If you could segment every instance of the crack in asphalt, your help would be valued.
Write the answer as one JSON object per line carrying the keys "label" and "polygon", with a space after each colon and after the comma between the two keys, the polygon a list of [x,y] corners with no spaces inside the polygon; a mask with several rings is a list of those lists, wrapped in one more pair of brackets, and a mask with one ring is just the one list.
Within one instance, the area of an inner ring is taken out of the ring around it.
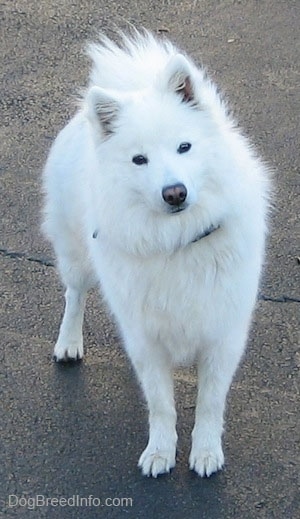
{"label": "crack in asphalt", "polygon": [[0,248],[0,254],[5,257],[16,259],[24,259],[28,261],[35,262],[40,264],[46,266],[54,267],[55,265],[54,261],[51,259],[42,257],[34,256],[29,255],[23,252],[11,251],[7,249]]}
{"label": "crack in asphalt", "polygon": [[[41,257],[29,255],[24,252],[12,251],[8,251],[10,250],[4,248],[0,248],[0,253],[2,256],[14,259],[23,259],[40,264],[47,267],[55,267],[55,263],[52,259],[48,258]],[[291,302],[300,303],[300,298],[295,297],[291,297],[283,294],[283,295],[277,297],[267,296],[259,292],[258,296],[258,300],[261,301],[271,302],[278,303],[289,303]]]}
{"label": "crack in asphalt", "polygon": [[264,294],[259,294],[258,296],[258,300],[262,300],[263,301],[280,303],[293,302],[300,303],[300,298],[287,296],[286,295],[282,295],[278,297],[265,296]]}

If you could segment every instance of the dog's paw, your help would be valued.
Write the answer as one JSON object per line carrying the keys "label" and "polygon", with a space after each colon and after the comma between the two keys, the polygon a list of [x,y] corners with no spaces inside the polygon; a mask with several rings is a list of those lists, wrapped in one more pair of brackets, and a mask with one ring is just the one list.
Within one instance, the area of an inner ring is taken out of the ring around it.
{"label": "dog's paw", "polygon": [[83,341],[70,341],[66,342],[59,339],[56,344],[54,349],[53,356],[54,360],[58,362],[63,362],[74,361],[82,359],[83,355]]}
{"label": "dog's paw", "polygon": [[189,460],[190,469],[195,471],[199,475],[202,477],[209,477],[212,473],[216,472],[222,468],[224,464],[224,457],[222,447],[218,446],[217,448],[206,448],[200,449],[192,448]]}
{"label": "dog's paw", "polygon": [[138,464],[142,471],[143,475],[147,476],[151,476],[155,478],[160,474],[169,473],[171,469],[175,466],[176,460],[175,461],[176,449],[166,450],[154,450],[148,447],[147,447],[140,457]]}

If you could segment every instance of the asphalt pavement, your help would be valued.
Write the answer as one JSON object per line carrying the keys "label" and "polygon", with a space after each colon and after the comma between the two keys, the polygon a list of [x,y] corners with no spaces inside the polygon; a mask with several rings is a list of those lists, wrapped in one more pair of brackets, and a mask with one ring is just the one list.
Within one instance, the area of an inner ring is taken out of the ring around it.
{"label": "asphalt pavement", "polygon": [[[102,0],[63,1],[45,0],[3,0],[1,4],[0,164],[1,208],[0,235],[0,322],[1,332],[0,361],[0,516],[11,518],[55,518],[68,519],[105,517],[218,519],[299,518],[299,309],[300,305],[299,152],[299,45],[300,5],[298,0],[177,0],[106,2]],[[124,29],[129,25],[143,26],[167,36],[205,66],[226,95],[242,127],[274,172],[274,207],[270,220],[270,233],[264,273],[246,355],[234,380],[228,400],[224,441],[226,463],[223,471],[205,480],[188,470],[188,458],[193,421],[196,381],[193,368],[176,371],[176,391],[179,439],[177,466],[171,473],[154,479],[141,477],[136,461],[147,442],[147,412],[134,373],[124,353],[117,331],[96,292],[90,295],[84,326],[86,355],[82,363],[56,366],[51,357],[63,309],[63,290],[53,264],[53,252],[40,234],[41,173],[51,142],[76,110],[76,96],[87,80],[88,62],[82,50],[86,41],[94,39],[99,29],[113,38],[117,27]]]}

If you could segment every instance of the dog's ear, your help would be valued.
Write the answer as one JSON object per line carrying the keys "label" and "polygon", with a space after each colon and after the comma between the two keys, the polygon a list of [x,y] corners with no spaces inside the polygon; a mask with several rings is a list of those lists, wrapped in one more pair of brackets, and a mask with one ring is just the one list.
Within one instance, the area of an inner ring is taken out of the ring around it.
{"label": "dog's ear", "polygon": [[97,120],[100,124],[102,131],[104,137],[108,137],[114,133],[115,122],[119,113],[120,109],[120,105],[118,100],[108,92],[104,89],[96,86],[90,88],[87,94],[86,99],[89,117],[93,120]]}
{"label": "dog's ear", "polygon": [[171,58],[163,72],[163,79],[164,85],[169,91],[173,91],[181,97],[182,101],[189,104],[194,107],[199,107],[199,102],[196,96],[192,70],[188,61],[182,54],[177,54]]}

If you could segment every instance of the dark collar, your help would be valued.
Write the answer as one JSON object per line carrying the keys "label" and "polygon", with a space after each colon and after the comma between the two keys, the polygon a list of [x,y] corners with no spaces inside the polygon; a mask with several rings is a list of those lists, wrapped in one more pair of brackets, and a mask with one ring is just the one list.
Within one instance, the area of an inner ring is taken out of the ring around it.
{"label": "dark collar", "polygon": [[216,226],[212,225],[202,233],[197,236],[191,243],[195,243],[204,238],[208,236],[213,232],[220,228],[220,225]]}
{"label": "dark collar", "polygon": [[[197,236],[191,243],[195,243],[208,236],[213,232],[220,228],[220,225],[216,226],[212,225],[202,233]],[[93,232],[92,237],[92,238],[96,239],[98,235],[98,229],[97,229]]]}

